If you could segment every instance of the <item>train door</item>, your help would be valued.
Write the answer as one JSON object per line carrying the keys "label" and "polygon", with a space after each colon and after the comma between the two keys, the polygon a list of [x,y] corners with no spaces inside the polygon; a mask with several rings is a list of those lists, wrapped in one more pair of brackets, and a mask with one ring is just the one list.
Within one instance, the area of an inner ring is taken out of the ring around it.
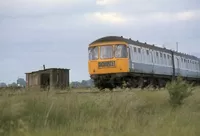
{"label": "train door", "polygon": [[176,60],[177,66],[177,75],[181,74],[180,73],[180,61],[178,57],[176,57],[177,62]]}
{"label": "train door", "polygon": [[141,52],[142,56],[141,54],[142,63],[146,64],[144,63],[146,63],[145,57],[145,53],[144,50],[145,52],[144,48],[141,48]]}
{"label": "train door", "polygon": [[154,55],[153,50],[149,50],[150,52],[150,62],[152,65],[152,73],[154,73]]}

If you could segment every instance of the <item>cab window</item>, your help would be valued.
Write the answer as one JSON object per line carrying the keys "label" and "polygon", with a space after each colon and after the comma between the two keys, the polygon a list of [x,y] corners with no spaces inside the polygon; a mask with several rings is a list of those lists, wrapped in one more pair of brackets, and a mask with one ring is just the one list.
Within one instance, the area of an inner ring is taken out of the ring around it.
{"label": "cab window", "polygon": [[127,47],[124,45],[115,45],[115,57],[118,58],[127,58],[128,56]]}
{"label": "cab window", "polygon": [[94,46],[96,47],[91,47],[88,49],[89,55],[89,60],[97,60],[98,58],[98,50],[99,50],[98,46]]}
{"label": "cab window", "polygon": [[111,45],[105,45],[107,46],[103,45],[105,46],[100,46],[100,58],[103,59],[109,59],[113,58],[113,46]]}

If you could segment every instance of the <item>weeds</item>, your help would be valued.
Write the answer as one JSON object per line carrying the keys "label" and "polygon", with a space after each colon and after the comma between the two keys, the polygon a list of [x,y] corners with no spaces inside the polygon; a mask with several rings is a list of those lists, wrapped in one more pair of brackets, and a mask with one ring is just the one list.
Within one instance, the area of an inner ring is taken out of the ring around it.
{"label": "weeds", "polygon": [[18,95],[10,97],[6,95],[0,96],[0,135],[5,136],[54,136],[58,135],[61,136],[70,135],[74,136],[79,135],[83,136],[90,135],[95,135],[99,136],[104,135],[116,136],[127,135],[131,135],[146,136],[144,135],[155,136],[164,135],[171,136],[194,136],[200,134],[199,128],[200,124],[198,120],[200,119],[200,108],[197,108],[200,101],[198,96],[199,94],[197,91],[195,97],[191,96],[191,99],[188,99],[187,103],[194,103],[191,105],[180,108],[175,111],[170,109],[172,109],[167,100],[168,100],[167,91],[157,91],[153,92],[145,91],[128,91],[100,93],[81,93],[83,94],[73,93],[72,89],[70,92],[63,94],[58,94],[52,93],[47,95],[45,92],[30,92],[25,95]]}
{"label": "weeds", "polygon": [[176,107],[177,106],[182,105],[184,100],[185,99],[190,96],[191,96],[194,89],[192,85],[193,84],[190,84],[185,81],[180,77],[178,77],[177,80],[173,80],[172,82],[167,84],[166,87],[167,91],[168,89],[169,97],[169,101],[171,105]]}

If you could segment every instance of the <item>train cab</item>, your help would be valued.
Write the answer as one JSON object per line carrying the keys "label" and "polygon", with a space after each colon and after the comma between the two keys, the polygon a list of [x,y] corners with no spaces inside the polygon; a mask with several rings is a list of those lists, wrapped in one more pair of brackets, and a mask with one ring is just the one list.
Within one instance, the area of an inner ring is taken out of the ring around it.
{"label": "train cab", "polygon": [[126,42],[118,41],[110,41],[105,39],[102,41],[96,41],[89,45],[88,50],[89,59],[88,63],[89,73],[91,75],[107,74],[116,73],[121,73],[128,72],[129,70],[129,50]]}

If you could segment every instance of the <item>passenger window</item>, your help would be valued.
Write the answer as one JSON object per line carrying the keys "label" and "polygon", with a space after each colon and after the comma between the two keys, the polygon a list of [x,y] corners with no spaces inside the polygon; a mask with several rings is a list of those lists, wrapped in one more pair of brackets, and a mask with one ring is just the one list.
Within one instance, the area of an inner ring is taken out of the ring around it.
{"label": "passenger window", "polygon": [[141,49],[139,48],[138,47],[138,52],[141,53]]}
{"label": "passenger window", "polygon": [[170,59],[168,54],[167,57],[167,65],[170,66]]}
{"label": "passenger window", "polygon": [[184,59],[182,57],[182,68],[184,68]]}
{"label": "passenger window", "polygon": [[196,63],[196,70],[198,70],[198,66],[196,61],[195,65]]}
{"label": "passenger window", "polygon": [[170,66],[172,66],[172,56],[170,56]]}
{"label": "passenger window", "polygon": [[195,62],[195,70],[197,70],[197,62]]}
{"label": "passenger window", "polygon": [[167,65],[166,54],[164,54],[164,64]]}
{"label": "passenger window", "polygon": [[179,67],[179,61],[178,57],[176,57],[176,61],[177,65],[176,63],[178,69]]}
{"label": "passenger window", "polygon": [[160,51],[160,64],[164,64],[162,57],[162,53]]}
{"label": "passenger window", "polygon": [[193,60],[193,70],[195,70],[195,62]]}
{"label": "passenger window", "polygon": [[186,63],[186,59],[184,59],[184,68],[187,68],[186,65],[187,67]]}
{"label": "passenger window", "polygon": [[134,52],[137,52],[136,47],[134,47]]}
{"label": "passenger window", "polygon": [[162,53],[160,53],[160,57],[162,58]]}
{"label": "passenger window", "polygon": [[154,52],[155,62],[157,65],[158,63],[158,59],[157,52]]}
{"label": "passenger window", "polygon": [[149,50],[146,50],[147,55],[149,55]]}
{"label": "passenger window", "polygon": [[196,69],[196,61],[195,63],[195,71]]}

